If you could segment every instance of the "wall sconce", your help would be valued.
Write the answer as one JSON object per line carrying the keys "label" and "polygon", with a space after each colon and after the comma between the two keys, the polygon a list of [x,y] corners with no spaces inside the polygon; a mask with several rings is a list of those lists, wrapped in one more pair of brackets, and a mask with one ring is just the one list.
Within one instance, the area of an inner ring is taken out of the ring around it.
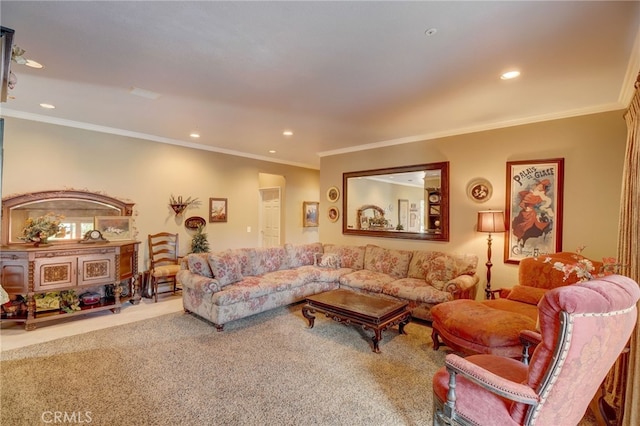
{"label": "wall sconce", "polygon": [[489,210],[487,211],[479,211],[477,218],[477,232],[484,232],[488,233],[488,238],[487,240],[488,244],[487,257],[488,259],[486,263],[487,269],[487,281],[485,291],[486,300],[491,298],[491,287],[490,283],[491,279],[491,267],[493,266],[491,262],[491,250],[492,240],[491,233],[502,232],[506,231],[505,225],[504,212],[502,211],[493,211]]}
{"label": "wall sconce", "polygon": [[169,204],[177,216],[182,214],[182,213],[189,205],[194,204],[198,202],[197,198],[193,199],[189,197],[183,200],[182,195],[176,198],[171,194]]}

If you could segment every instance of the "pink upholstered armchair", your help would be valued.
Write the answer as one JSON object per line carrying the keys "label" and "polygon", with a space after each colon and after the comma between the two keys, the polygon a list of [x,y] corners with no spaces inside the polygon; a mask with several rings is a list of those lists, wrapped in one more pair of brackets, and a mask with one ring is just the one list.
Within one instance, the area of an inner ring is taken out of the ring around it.
{"label": "pink upholstered armchair", "polygon": [[537,337],[540,341],[531,358],[529,367],[514,359],[493,355],[473,355],[465,358],[452,354],[447,355],[444,367],[437,372],[433,379],[434,405],[433,425],[450,424],[497,425],[575,425],[580,421],[605,376],[625,346],[636,323],[636,304],[640,296],[638,284],[629,278],[617,274],[594,280],[549,290],[539,303],[540,333],[526,332],[531,337]]}

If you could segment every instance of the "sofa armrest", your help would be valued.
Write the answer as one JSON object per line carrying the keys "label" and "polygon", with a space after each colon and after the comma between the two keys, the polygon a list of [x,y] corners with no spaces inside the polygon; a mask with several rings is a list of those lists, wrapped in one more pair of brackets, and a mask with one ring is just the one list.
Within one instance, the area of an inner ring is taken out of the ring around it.
{"label": "sofa armrest", "polygon": [[454,296],[454,299],[473,299],[475,296],[476,287],[479,281],[479,277],[476,275],[461,275],[447,282],[443,290],[450,293]]}
{"label": "sofa armrest", "polygon": [[218,280],[214,278],[210,278],[190,272],[189,270],[180,270],[176,276],[177,281],[184,287],[189,288],[206,293],[214,293],[220,290],[221,287]]}

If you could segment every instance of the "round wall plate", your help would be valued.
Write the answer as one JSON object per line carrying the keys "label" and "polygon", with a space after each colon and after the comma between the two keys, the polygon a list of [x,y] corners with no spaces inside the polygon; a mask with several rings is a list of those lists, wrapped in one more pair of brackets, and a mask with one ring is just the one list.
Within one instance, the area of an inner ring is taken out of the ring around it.
{"label": "round wall plate", "polygon": [[329,202],[335,202],[339,199],[340,193],[339,189],[335,186],[333,186],[328,189],[327,194],[327,198]]}
{"label": "round wall plate", "polygon": [[328,217],[331,222],[336,222],[340,216],[338,208],[334,206],[330,206],[328,210]]}
{"label": "round wall plate", "polygon": [[470,181],[467,187],[467,194],[470,199],[476,202],[481,203],[488,201],[491,198],[493,189],[491,183],[487,180],[483,178],[477,178]]}
{"label": "round wall plate", "polygon": [[204,226],[206,225],[206,221],[205,219],[201,217],[193,216],[194,217],[190,217],[185,220],[185,227],[188,229],[192,230],[196,230],[200,226]]}

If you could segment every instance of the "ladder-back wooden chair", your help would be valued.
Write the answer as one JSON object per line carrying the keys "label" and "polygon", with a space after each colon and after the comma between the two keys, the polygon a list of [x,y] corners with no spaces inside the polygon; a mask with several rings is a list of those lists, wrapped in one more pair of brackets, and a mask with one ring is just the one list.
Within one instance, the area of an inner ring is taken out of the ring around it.
{"label": "ladder-back wooden chair", "polygon": [[174,234],[163,232],[155,234],[148,234],[148,241],[149,257],[150,263],[149,278],[151,282],[151,286],[155,302],[157,302],[158,288],[158,284],[169,284],[173,286],[173,293],[175,294],[177,287],[176,275],[180,268],[178,255],[179,247],[179,241],[178,234]]}

